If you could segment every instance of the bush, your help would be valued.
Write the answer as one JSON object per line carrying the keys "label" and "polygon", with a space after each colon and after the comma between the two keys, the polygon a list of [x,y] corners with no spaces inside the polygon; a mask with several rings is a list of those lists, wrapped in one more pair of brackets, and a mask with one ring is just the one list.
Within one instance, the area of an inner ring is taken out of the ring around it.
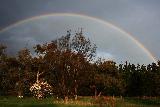
{"label": "bush", "polygon": [[40,81],[36,81],[36,83],[34,83],[30,88],[31,93],[32,91],[33,96],[37,98],[37,99],[41,99],[53,94],[52,92],[52,88],[47,82],[46,80],[46,82]]}

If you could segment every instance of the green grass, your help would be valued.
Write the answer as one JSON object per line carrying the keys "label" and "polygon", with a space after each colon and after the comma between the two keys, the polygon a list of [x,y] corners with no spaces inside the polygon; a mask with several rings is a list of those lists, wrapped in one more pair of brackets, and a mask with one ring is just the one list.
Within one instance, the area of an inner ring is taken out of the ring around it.
{"label": "green grass", "polygon": [[61,99],[59,102],[61,104],[54,103],[55,99],[54,101],[54,98],[47,98],[42,100],[38,100],[33,98],[25,98],[21,99],[14,97],[0,97],[0,107],[84,107],[79,105],[73,104],[63,104]]}
{"label": "green grass", "polygon": [[125,102],[127,102],[139,105],[143,105],[147,107],[153,107],[151,106],[160,107],[160,99],[158,98],[149,98],[145,99],[139,98],[127,98],[126,97]]}
{"label": "green grass", "polygon": [[116,103],[116,107],[160,107],[160,98],[150,98],[146,99],[138,98],[126,98],[122,100],[121,99],[117,99]]}
{"label": "green grass", "polygon": [[[42,100],[38,100],[33,98],[25,98],[21,99],[14,97],[0,97],[0,107],[83,107],[85,106],[80,104],[82,103],[76,104],[78,102],[72,101],[72,103],[66,104],[61,103],[64,101],[60,100],[58,103],[54,103],[55,100],[52,98],[47,98]],[[115,105],[115,107],[160,107],[160,98],[141,99],[137,98],[126,98],[124,99],[116,98]],[[80,97],[79,100],[81,102],[93,102],[94,100],[90,97]],[[88,105],[88,107],[97,107],[97,106],[99,107],[99,104],[95,104],[97,105]],[[104,107],[109,107],[109,105],[107,106],[105,105],[101,105]]]}

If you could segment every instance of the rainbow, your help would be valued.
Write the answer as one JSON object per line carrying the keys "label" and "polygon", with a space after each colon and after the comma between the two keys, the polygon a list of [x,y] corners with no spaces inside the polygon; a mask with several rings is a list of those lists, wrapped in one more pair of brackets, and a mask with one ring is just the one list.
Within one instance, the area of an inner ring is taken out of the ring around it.
{"label": "rainbow", "polygon": [[5,29],[0,30],[0,33],[4,32],[10,29],[11,28],[15,27],[20,24],[22,24],[29,21],[35,20],[41,18],[43,18],[51,16],[75,16],[89,19],[90,20],[96,21],[107,26],[109,26],[114,29],[120,32],[125,36],[129,38],[144,51],[149,57],[149,58],[155,62],[156,62],[156,60],[154,56],[154,55],[151,54],[151,52],[149,52],[147,48],[146,49],[144,45],[143,45],[135,38],[129,33],[114,25],[109,22],[93,17],[85,15],[72,13],[53,13],[49,14],[45,14],[37,16],[36,16],[22,20],[10,25],[9,26],[4,28]]}

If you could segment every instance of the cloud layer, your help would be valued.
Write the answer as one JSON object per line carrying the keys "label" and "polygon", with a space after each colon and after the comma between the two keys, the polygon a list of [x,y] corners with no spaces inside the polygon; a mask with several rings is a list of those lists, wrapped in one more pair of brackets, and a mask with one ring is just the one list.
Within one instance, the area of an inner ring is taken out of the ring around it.
{"label": "cloud layer", "polygon": [[97,53],[98,51],[98,55],[102,55],[109,59],[111,59],[118,62],[130,61],[132,63],[143,63],[145,64],[152,63],[153,60],[148,56],[144,50],[139,47],[136,43],[122,33],[116,30],[110,26],[105,26],[107,25],[94,21],[96,20],[91,20],[84,17],[72,16],[51,16],[49,17],[45,17],[23,23],[11,28],[4,32],[1,32],[0,35],[1,39],[0,42],[3,43],[7,44],[9,48],[9,53],[14,54],[18,50],[22,48],[27,46],[27,47],[31,48],[36,44],[40,43],[44,43],[65,35],[67,30],[71,29],[73,34],[77,31],[77,29],[82,27],[84,30],[84,35],[85,35],[90,38],[93,43],[96,43],[98,48]]}

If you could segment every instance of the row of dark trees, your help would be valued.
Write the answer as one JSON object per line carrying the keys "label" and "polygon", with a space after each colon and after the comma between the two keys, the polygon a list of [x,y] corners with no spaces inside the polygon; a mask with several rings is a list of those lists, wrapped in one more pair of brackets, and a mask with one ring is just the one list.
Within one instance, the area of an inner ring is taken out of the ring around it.
{"label": "row of dark trees", "polygon": [[85,38],[82,32],[79,32],[72,36],[70,31],[68,31],[66,36],[64,36],[56,40],[43,44],[39,44],[34,47],[34,53],[29,51],[29,49],[23,49],[18,52],[17,56],[10,56],[5,53],[6,47],[2,45],[0,47],[0,95],[8,96],[9,95],[15,95],[32,96],[29,89],[34,82],[38,79],[41,81],[47,81],[53,88],[53,92],[54,96],[63,97],[76,97],[77,95],[86,96],[92,95],[93,96],[101,95],[130,96],[160,96],[160,62],[154,63],[147,65],[131,64],[127,62],[123,64],[116,64],[116,62],[103,60],[99,58],[97,61],[93,60],[96,54],[96,45],[92,44],[89,39]]}

